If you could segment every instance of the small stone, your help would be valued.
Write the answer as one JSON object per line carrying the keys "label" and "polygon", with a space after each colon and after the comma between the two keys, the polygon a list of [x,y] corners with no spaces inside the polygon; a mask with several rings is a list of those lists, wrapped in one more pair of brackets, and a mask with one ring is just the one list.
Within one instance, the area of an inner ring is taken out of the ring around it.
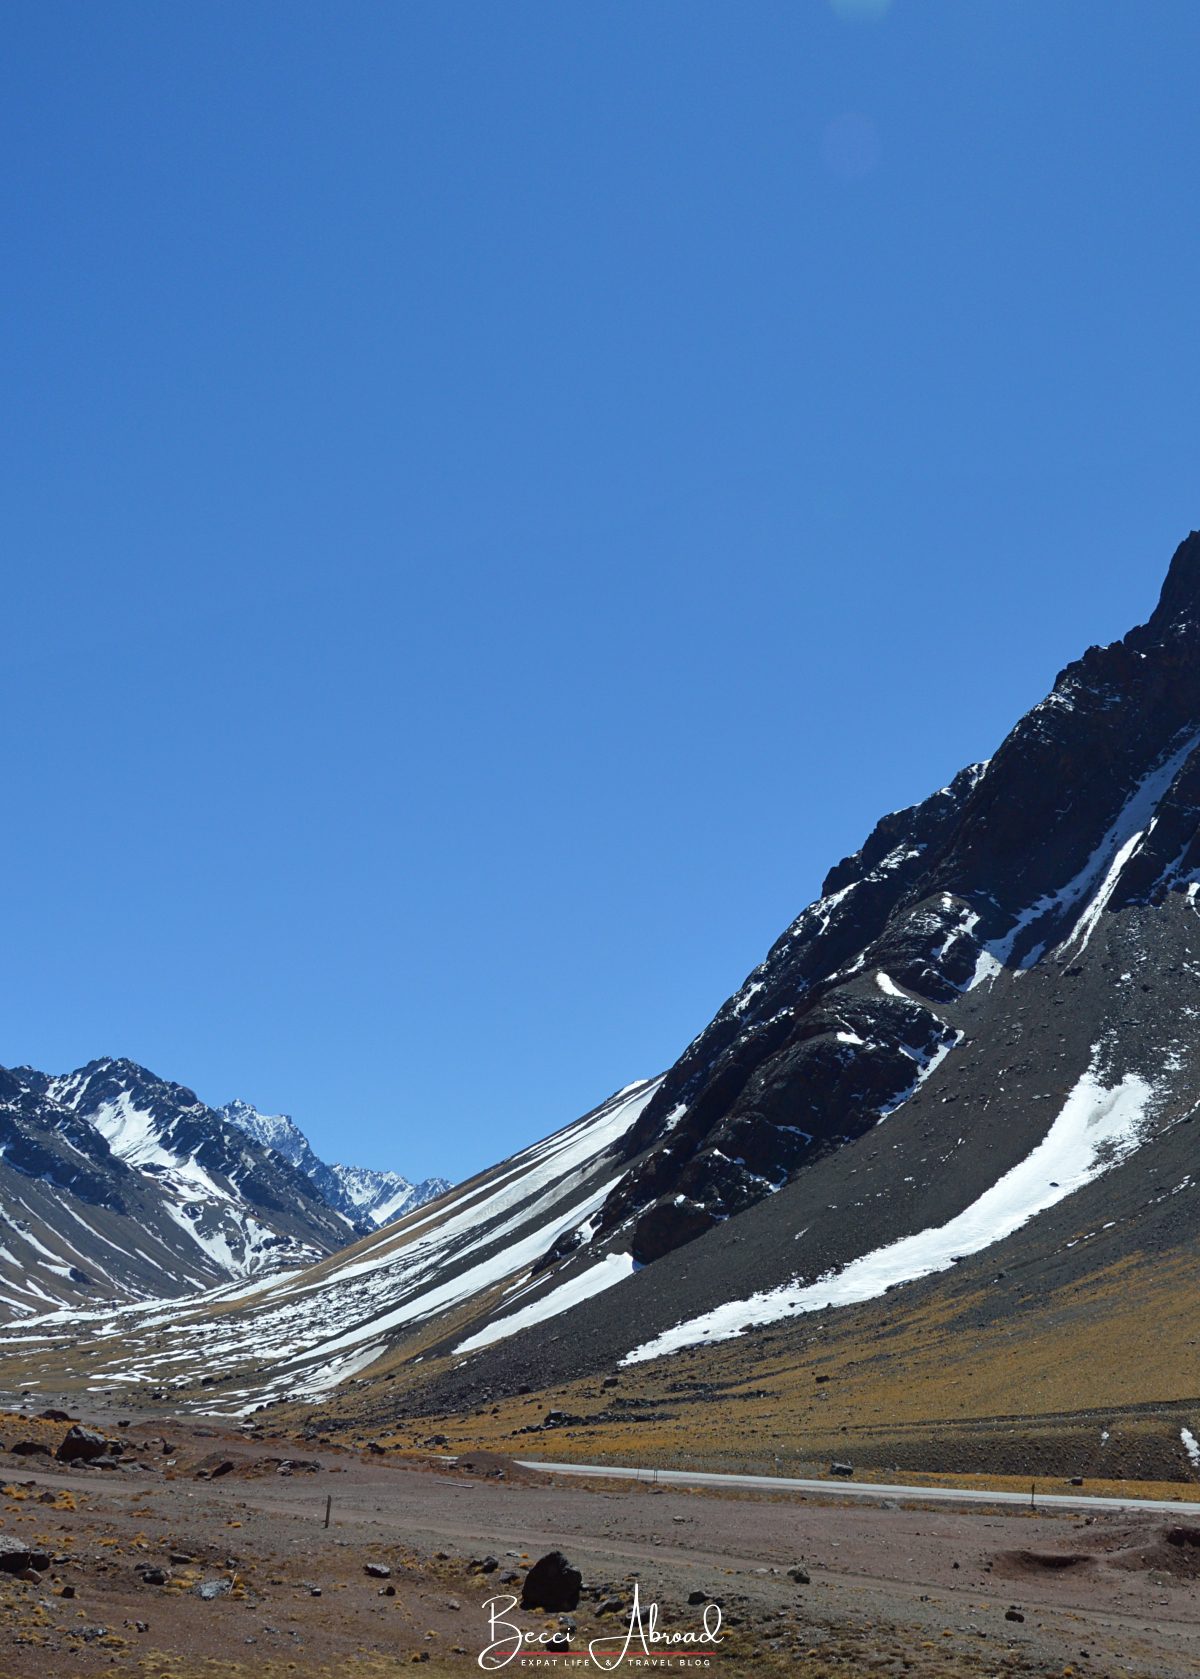
{"label": "small stone", "polygon": [[1016,1622],[1024,1622],[1024,1614],[1017,1610],[1011,1608],[1005,1612],[1005,1621]]}
{"label": "small stone", "polygon": [[801,1585],[807,1585],[811,1583],[811,1577],[807,1570],[798,1566],[787,1570],[788,1578],[794,1582]]}
{"label": "small stone", "polygon": [[372,1562],[365,1565],[364,1570],[367,1576],[379,1579],[389,1579],[391,1575],[390,1567],[382,1564]]}

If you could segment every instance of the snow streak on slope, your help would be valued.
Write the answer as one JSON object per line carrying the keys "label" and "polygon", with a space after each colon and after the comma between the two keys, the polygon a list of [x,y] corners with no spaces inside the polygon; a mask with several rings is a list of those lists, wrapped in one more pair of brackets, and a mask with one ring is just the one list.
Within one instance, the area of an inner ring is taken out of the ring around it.
{"label": "snow streak on slope", "polygon": [[658,1080],[630,1086],[588,1116],[449,1195],[435,1207],[414,1213],[321,1264],[265,1283],[256,1290],[224,1287],[186,1302],[152,1303],[113,1315],[57,1312],[0,1333],[0,1348],[27,1347],[33,1374],[37,1341],[82,1331],[94,1337],[99,1356],[89,1366],[96,1384],[127,1380],[181,1388],[194,1386],[198,1369],[217,1380],[205,1390],[203,1409],[238,1414],[270,1400],[297,1396],[315,1397],[373,1359],[395,1330],[476,1301],[482,1313],[505,1286],[520,1283],[551,1241],[595,1213],[610,1191],[618,1168],[604,1158],[612,1145],[632,1126],[658,1086]]}
{"label": "snow streak on slope", "polygon": [[[1115,888],[1121,872],[1154,826],[1156,811],[1189,758],[1200,744],[1200,732],[1190,732],[1180,745],[1136,785],[1116,819],[1082,869],[1067,884],[1024,910],[1004,937],[989,944],[984,952],[1000,964],[1008,965],[1022,934],[1049,916],[1051,923],[1047,936],[1022,956],[1019,965],[1022,970],[1032,967],[1055,941],[1060,916],[1083,906],[1064,948],[1064,956],[1077,941],[1080,952],[1086,946],[1102,911]],[[994,970],[981,960],[976,980]]]}
{"label": "snow streak on slope", "polygon": [[636,1268],[632,1256],[627,1253],[609,1253],[586,1270],[553,1289],[528,1306],[493,1322],[461,1343],[454,1349],[456,1354],[467,1353],[494,1343],[533,1324],[544,1321],[597,1294],[630,1276]]}
{"label": "snow streak on slope", "polygon": [[932,1227],[889,1244],[810,1284],[797,1282],[724,1305],[678,1325],[630,1352],[622,1362],[633,1365],[703,1342],[734,1338],[752,1327],[783,1319],[793,1312],[809,1312],[874,1299],[888,1289],[949,1268],[958,1259],[996,1243],[1104,1172],[1136,1148],[1153,1090],[1139,1075],[1128,1074],[1112,1089],[1105,1090],[1092,1070],[1079,1080],[1044,1140],[977,1200],[945,1225]]}

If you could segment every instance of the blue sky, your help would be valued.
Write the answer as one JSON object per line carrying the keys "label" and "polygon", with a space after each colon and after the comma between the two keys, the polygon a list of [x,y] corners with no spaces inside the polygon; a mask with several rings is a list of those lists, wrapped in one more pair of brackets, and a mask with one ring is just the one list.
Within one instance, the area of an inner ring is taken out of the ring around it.
{"label": "blue sky", "polygon": [[10,2],[3,10],[3,450],[4,983],[0,1059],[62,1070],[100,1053],[127,1054],[221,1102],[234,1095],[293,1113],[327,1156],[459,1176],[573,1117],[617,1086],[667,1065],[882,812],[923,796],[996,742],[1068,659],[1147,616],[1175,542],[1200,519],[1197,485],[1200,114],[1193,89],[1200,16],[1192,2],[1099,7],[1093,0],[812,0],[347,4]]}

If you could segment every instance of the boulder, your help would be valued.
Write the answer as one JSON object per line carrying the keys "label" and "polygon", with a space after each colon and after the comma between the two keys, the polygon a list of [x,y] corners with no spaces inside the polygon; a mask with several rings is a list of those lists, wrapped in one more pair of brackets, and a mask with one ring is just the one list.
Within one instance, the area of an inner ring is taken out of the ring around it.
{"label": "boulder", "polygon": [[40,1441],[30,1440],[21,1440],[12,1445],[9,1450],[13,1455],[30,1456],[40,1455],[48,1457],[52,1456],[50,1448]]}
{"label": "boulder", "polygon": [[43,1572],[50,1567],[50,1556],[35,1546],[0,1532],[0,1571],[21,1577],[29,1570]]}
{"label": "boulder", "polygon": [[110,1442],[98,1432],[77,1424],[70,1429],[60,1444],[56,1454],[58,1460],[67,1463],[80,1461],[91,1462],[109,1453],[111,1449]]}
{"label": "boulder", "polygon": [[525,1579],[521,1597],[521,1608],[528,1610],[542,1609],[553,1612],[573,1611],[578,1606],[582,1581],[581,1573],[571,1565],[567,1558],[560,1551],[552,1551],[541,1558],[531,1567]]}

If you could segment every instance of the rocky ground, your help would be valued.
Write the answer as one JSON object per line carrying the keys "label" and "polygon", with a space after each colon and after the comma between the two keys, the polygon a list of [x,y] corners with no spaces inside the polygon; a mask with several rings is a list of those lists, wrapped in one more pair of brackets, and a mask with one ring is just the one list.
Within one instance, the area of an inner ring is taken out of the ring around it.
{"label": "rocky ground", "polygon": [[[1091,1675],[1167,1679],[1200,1673],[1200,1534],[1163,1520],[875,1506],[855,1507],[800,1497],[728,1496],[635,1484],[556,1482],[495,1454],[352,1450],[297,1436],[148,1417],[89,1416],[98,1440],[73,1432],[70,1419],[1,1414],[0,1677],[26,1679],[129,1671],[158,1679],[337,1674],[343,1679],[394,1673],[399,1661],[470,1673],[488,1640],[486,1600],[522,1594],[531,1566],[548,1551],[561,1550],[583,1577],[577,1605],[507,1612],[526,1633],[582,1644],[625,1635],[634,1586],[668,1631],[698,1631],[706,1602],[721,1603],[723,1641],[707,1660],[727,1673],[789,1673],[810,1679],[881,1673],[964,1679],[996,1675]],[[101,1463],[57,1458],[67,1437]]]}

